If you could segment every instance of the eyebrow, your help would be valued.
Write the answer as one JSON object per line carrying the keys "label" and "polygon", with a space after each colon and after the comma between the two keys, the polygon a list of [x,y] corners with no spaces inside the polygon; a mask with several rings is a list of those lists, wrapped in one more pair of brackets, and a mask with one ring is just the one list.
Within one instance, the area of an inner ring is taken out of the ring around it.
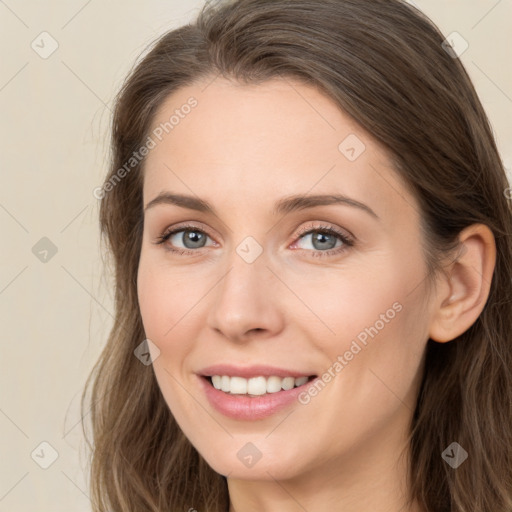
{"label": "eyebrow", "polygon": [[[275,215],[292,213],[290,212],[321,206],[340,204],[357,208],[367,213],[378,220],[379,216],[368,206],[361,202],[344,195],[336,194],[319,195],[296,195],[284,197],[276,203],[272,212]],[[170,204],[189,209],[212,214],[217,216],[214,207],[206,201],[194,196],[167,192],[162,192],[148,203],[145,207],[144,211],[161,204]]]}

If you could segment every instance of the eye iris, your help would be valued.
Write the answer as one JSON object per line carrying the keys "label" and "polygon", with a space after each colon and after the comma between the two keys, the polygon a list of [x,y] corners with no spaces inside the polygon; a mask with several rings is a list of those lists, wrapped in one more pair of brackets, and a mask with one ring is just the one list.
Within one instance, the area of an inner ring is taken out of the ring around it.
{"label": "eye iris", "polygon": [[[335,235],[325,232],[317,231],[311,233],[313,245],[316,250],[327,249],[331,249],[336,246],[337,238]],[[203,247],[206,239],[205,234],[201,232],[192,230],[182,230],[182,242],[186,248],[194,249]]]}
{"label": "eye iris", "polygon": [[[317,232],[313,237],[313,245],[317,250],[324,249],[331,249],[335,247],[336,243],[336,239],[333,235],[321,232]],[[327,246],[322,245],[326,243],[326,238],[331,240],[327,242]],[[319,243],[320,244],[319,248],[315,243]]]}
{"label": "eye iris", "polygon": [[[194,231],[186,230],[182,236],[182,241],[187,248],[193,248],[202,247],[204,244],[205,237],[203,233],[198,232]],[[188,242],[192,242],[192,246],[187,245]]]}

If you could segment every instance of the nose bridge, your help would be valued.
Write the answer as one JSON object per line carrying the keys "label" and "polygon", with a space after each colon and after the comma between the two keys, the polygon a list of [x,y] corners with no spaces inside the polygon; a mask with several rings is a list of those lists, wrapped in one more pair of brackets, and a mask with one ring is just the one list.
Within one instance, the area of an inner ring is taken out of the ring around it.
{"label": "nose bridge", "polygon": [[234,246],[227,257],[228,272],[220,286],[222,293],[238,296],[249,299],[254,304],[260,293],[259,287],[265,282],[267,282],[271,273],[267,267],[268,263],[268,253],[260,243],[252,236],[246,236],[238,244]]}
{"label": "nose bridge", "polygon": [[253,308],[257,307],[261,299],[264,299],[264,289],[268,287],[268,278],[270,273],[262,247],[258,255],[255,247],[254,242],[244,242],[238,245],[229,257],[228,266],[228,270],[218,288],[218,304],[224,303],[232,308],[235,303],[246,308]]}
{"label": "nose bridge", "polygon": [[273,275],[267,267],[268,261],[262,246],[253,237],[247,237],[230,253],[227,265],[227,271],[215,289],[213,303],[208,320],[210,327],[222,332],[229,338],[239,338],[245,335],[248,331],[256,329],[273,331],[279,327],[279,319],[280,313],[276,301],[276,291],[271,283]]}

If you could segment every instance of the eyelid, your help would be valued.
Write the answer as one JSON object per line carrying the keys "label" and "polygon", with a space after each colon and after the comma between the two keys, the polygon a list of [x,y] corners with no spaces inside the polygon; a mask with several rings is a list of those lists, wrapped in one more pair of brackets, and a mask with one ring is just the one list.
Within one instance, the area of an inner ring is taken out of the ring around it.
{"label": "eyelid", "polygon": [[[179,224],[165,229],[162,234],[157,236],[155,242],[156,244],[160,244],[164,243],[168,240],[170,236],[182,231],[196,231],[201,233],[205,235],[212,240],[217,244],[210,235],[206,229],[197,225],[190,223],[185,222],[184,224]],[[178,250],[187,250],[195,252],[199,252],[200,249],[193,250],[189,249],[183,249],[179,248]]]}
{"label": "eyelid", "polygon": [[319,232],[325,231],[331,233],[335,233],[348,241],[354,242],[355,238],[353,234],[348,230],[339,228],[334,225],[328,224],[316,225],[317,224],[305,226],[299,230],[296,236],[299,238],[306,234],[316,231]]}
{"label": "eyelid", "polygon": [[[322,221],[312,221],[309,225],[302,227],[294,236],[293,246],[306,235],[315,232],[325,232],[339,237],[344,244],[340,247],[323,251],[317,250],[297,249],[314,255],[323,256],[329,256],[333,253],[340,253],[355,244],[355,238],[349,230],[344,230],[328,223],[322,224]],[[159,235],[154,243],[157,244],[165,244],[171,236],[182,231],[198,231],[214,241],[214,244],[218,245],[216,241],[209,235],[208,230],[188,222],[165,229],[163,234]],[[178,248],[174,247],[172,248],[168,247],[167,250],[171,252],[185,254],[200,254],[203,247],[196,249]]]}

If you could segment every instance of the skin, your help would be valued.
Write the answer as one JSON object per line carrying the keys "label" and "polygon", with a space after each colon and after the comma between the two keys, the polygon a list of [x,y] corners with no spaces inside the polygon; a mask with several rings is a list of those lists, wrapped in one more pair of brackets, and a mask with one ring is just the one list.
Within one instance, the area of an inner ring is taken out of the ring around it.
{"label": "skin", "polygon": [[[495,258],[494,240],[488,228],[477,224],[461,233],[461,256],[428,288],[418,204],[392,168],[386,151],[320,91],[291,80],[274,80],[257,85],[244,85],[218,78],[182,88],[168,97],[154,117],[153,128],[164,122],[192,96],[199,102],[150,152],[145,163],[144,206],[164,191],[192,195],[208,201],[215,209],[215,215],[164,203],[146,209],[138,281],[139,304],[146,334],[160,351],[152,366],[166,402],[186,436],[215,471],[228,477],[230,512],[342,510],[346,512],[420,511],[417,502],[407,506],[407,435],[423,371],[424,353],[428,337],[445,343],[466,330],[478,317],[487,299]],[[209,365],[228,362],[242,366],[268,364],[323,375],[366,327],[370,327],[397,302],[402,308],[307,405],[297,403],[263,420],[247,421],[226,418],[211,407],[200,386],[196,372]],[[287,195],[341,193],[370,207],[378,218],[359,208],[347,205],[323,205],[278,216],[272,213],[274,203]],[[182,231],[163,244],[154,243],[166,230],[189,221],[209,236],[201,249],[188,245],[193,254],[172,253],[166,247],[185,248]],[[318,255],[327,250],[313,240],[314,231],[300,238],[299,228],[316,229],[320,224],[353,235],[354,246],[346,246],[334,234],[327,240],[344,250],[333,255]],[[352,133],[367,147],[354,162],[347,159],[337,146]],[[248,264],[235,250],[250,235],[264,250],[254,262]],[[237,452],[250,441],[262,453],[261,459],[249,469],[237,457]]]}

